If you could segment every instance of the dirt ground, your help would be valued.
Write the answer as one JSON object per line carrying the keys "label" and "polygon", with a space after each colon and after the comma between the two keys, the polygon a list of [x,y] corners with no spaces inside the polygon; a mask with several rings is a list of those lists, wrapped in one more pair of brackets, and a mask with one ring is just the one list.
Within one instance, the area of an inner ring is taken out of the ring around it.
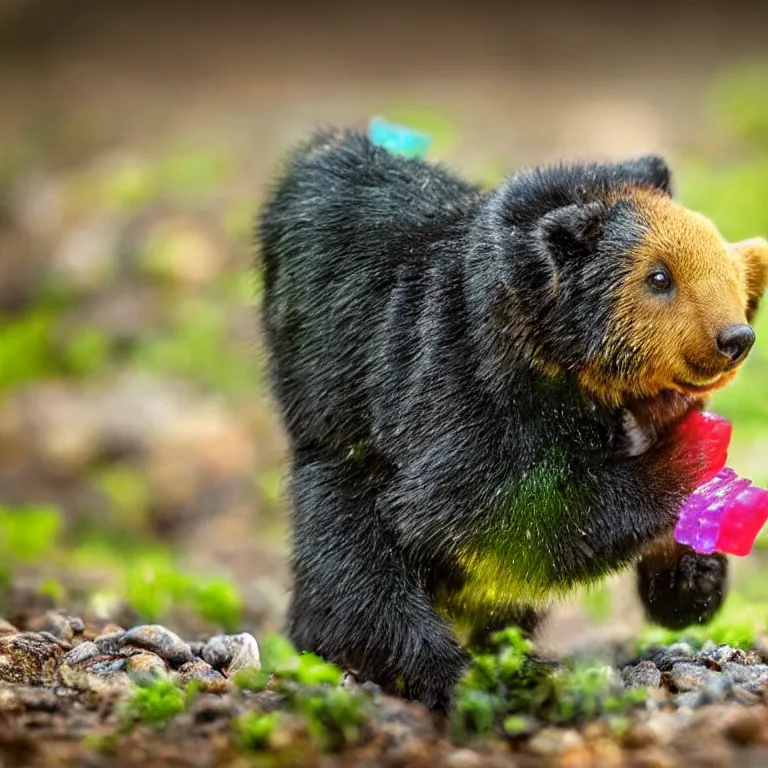
{"label": "dirt ground", "polygon": [[[255,210],[282,151],[318,124],[363,124],[371,115],[405,110],[440,115],[454,127],[438,153],[453,165],[477,173],[492,167],[494,174],[524,164],[574,157],[609,157],[656,150],[674,156],[707,140],[696,132],[706,86],[722,69],[761,55],[766,11],[760,4],[711,3],[688,7],[551,3],[528,9],[484,3],[368,4],[345,2],[327,4],[218,2],[197,4],[194,10],[181,3],[117,2],[42,3],[5,0],[0,11],[0,139],[5,147],[42,135],[49,165],[87,168],[105,152],[150,153],[169,143],[193,147],[212,141],[228,146],[237,160],[237,172],[226,192],[251,201]],[[284,584],[283,560],[247,547],[239,556],[234,542],[249,539],[243,522],[218,557],[241,563],[240,574],[267,569]],[[609,627],[624,635],[637,631],[640,619],[628,585],[620,583],[615,603],[623,606]],[[279,461],[284,449],[278,425],[266,415],[257,453],[266,463]],[[592,631],[582,615],[565,612],[550,632],[553,643]],[[210,525],[183,543],[194,563],[198,546],[210,550]],[[262,391],[254,393],[258,409],[270,411]]]}

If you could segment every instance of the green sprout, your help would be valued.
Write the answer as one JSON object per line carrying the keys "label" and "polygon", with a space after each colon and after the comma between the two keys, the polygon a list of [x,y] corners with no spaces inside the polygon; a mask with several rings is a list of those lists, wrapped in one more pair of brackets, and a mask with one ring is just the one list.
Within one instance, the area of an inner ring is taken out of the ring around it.
{"label": "green sprout", "polygon": [[238,689],[257,693],[266,689],[271,679],[271,674],[265,670],[249,667],[237,671],[232,677],[232,681]]}
{"label": "green sprout", "polygon": [[525,716],[519,715],[511,715],[503,721],[503,730],[505,734],[511,738],[528,733],[530,721]]}
{"label": "green sprout", "polygon": [[60,582],[52,578],[48,578],[43,581],[38,588],[37,593],[42,597],[46,597],[52,601],[54,605],[58,605],[64,602],[66,595],[66,589]]}
{"label": "green sprout", "polygon": [[266,714],[256,713],[247,713],[233,720],[232,726],[237,744],[244,750],[258,752],[265,750],[268,746],[270,737],[277,727],[282,717],[279,713],[270,713]]}
{"label": "green sprout", "polygon": [[454,739],[459,742],[488,735],[494,730],[513,739],[528,730],[531,719],[558,725],[575,724],[599,717],[625,712],[644,703],[646,690],[626,690],[611,668],[584,664],[573,667],[541,661],[534,657],[532,644],[524,638],[518,628],[511,628],[490,636],[496,652],[476,655],[472,666],[457,686],[455,707],[451,719],[451,731]]}
{"label": "green sprout", "polygon": [[62,522],[58,511],[51,507],[35,506],[12,508],[0,506],[0,561],[35,562],[48,556],[57,548],[62,526]]}
{"label": "green sprout", "polygon": [[132,696],[126,703],[124,715],[127,721],[135,723],[145,724],[158,728],[163,728],[178,715],[186,710],[188,703],[188,699],[184,691],[178,687],[172,679],[163,677],[138,685]]}
{"label": "green sprout", "polygon": [[125,599],[145,620],[155,623],[175,605],[181,603],[191,588],[192,578],[178,571],[170,557],[162,554],[148,553],[125,565]]}
{"label": "green sprout", "polygon": [[86,326],[80,328],[67,339],[64,351],[63,367],[67,373],[81,377],[92,375],[104,369],[109,355],[110,341],[107,335],[100,328]]}
{"label": "green sprout", "polygon": [[242,608],[242,598],[236,587],[230,582],[222,578],[213,578],[202,584],[193,588],[191,600],[197,613],[205,620],[222,627],[227,632],[235,632],[240,623]]}
{"label": "green sprout", "polygon": [[104,733],[89,733],[84,736],[81,743],[84,749],[98,753],[99,755],[113,757],[117,754],[119,738],[122,733],[118,730],[114,730]]}
{"label": "green sprout", "polygon": [[174,606],[183,606],[192,610],[203,619],[223,628],[226,632],[235,632],[241,621],[242,599],[236,587],[230,582],[220,577],[202,580],[179,570],[171,553],[164,550],[139,552],[125,564],[124,594],[127,601],[145,620],[156,622]]}
{"label": "green sprout", "polygon": [[294,673],[296,680],[303,685],[312,686],[326,684],[334,686],[338,686],[341,682],[343,675],[342,671],[334,665],[327,663],[312,653],[304,653],[299,656],[298,665]]}
{"label": "green sprout", "polygon": [[457,698],[452,715],[452,723],[454,734],[461,734],[470,733],[480,736],[488,735],[492,730],[496,720],[497,711],[501,708],[501,703],[497,697],[485,691],[469,688],[463,688]]}
{"label": "green sprout", "polygon": [[226,318],[218,303],[196,297],[179,299],[173,332],[154,337],[136,348],[131,363],[145,370],[190,380],[208,389],[234,398],[253,391],[253,387],[260,379],[260,371],[256,358],[233,342],[229,337],[226,325]]}
{"label": "green sprout", "polygon": [[94,479],[94,483],[107,498],[110,516],[117,529],[122,532],[139,532],[146,521],[150,504],[150,491],[146,478],[138,470],[124,466],[109,466],[98,472]]}
{"label": "green sprout", "polygon": [[35,380],[48,378],[56,374],[56,368],[53,362],[52,349],[52,330],[55,319],[52,313],[45,309],[36,309],[18,318],[8,319],[0,317],[0,390],[5,390]]}
{"label": "green sprout", "polygon": [[337,687],[318,690],[301,690],[295,701],[296,709],[306,718],[308,730],[318,749],[324,752],[336,751],[344,746],[359,743],[362,735],[362,727],[367,719],[369,702],[365,694]]}
{"label": "green sprout", "polygon": [[361,692],[340,687],[343,673],[337,666],[327,663],[313,653],[298,653],[290,641],[280,634],[264,635],[260,647],[262,670],[245,670],[235,675],[235,683],[241,690],[258,691],[264,690],[274,675],[275,688],[284,696],[289,708],[303,718],[313,742],[323,752],[334,751],[346,745],[358,743],[362,737],[364,724],[369,716],[369,698]]}
{"label": "green sprout", "polygon": [[331,685],[336,686],[340,684],[343,677],[342,671],[335,665],[325,662],[315,654],[306,652],[299,653],[288,639],[279,634],[269,634],[264,637],[260,645],[260,652],[262,669],[270,673],[274,673],[284,680],[290,680],[306,686]]}
{"label": "green sprout", "polygon": [[297,667],[299,655],[292,643],[284,635],[277,633],[270,633],[263,636],[259,644],[262,669],[271,673],[286,674],[286,670],[291,670]]}

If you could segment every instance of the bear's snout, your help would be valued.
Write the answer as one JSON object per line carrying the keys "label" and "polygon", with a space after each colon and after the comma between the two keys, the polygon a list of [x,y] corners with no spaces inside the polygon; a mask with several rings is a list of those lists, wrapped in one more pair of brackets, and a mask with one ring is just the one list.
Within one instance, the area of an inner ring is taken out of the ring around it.
{"label": "bear's snout", "polygon": [[735,324],[727,327],[719,332],[716,341],[719,352],[727,358],[729,367],[735,366],[743,360],[749,352],[755,341],[755,334],[752,328],[746,324]]}

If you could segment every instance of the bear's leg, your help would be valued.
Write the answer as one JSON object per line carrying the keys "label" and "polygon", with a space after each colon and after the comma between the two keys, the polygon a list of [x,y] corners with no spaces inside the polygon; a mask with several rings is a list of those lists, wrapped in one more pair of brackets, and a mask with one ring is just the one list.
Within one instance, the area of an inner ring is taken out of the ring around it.
{"label": "bear's leg", "polygon": [[480,651],[489,650],[492,646],[490,636],[495,632],[513,626],[519,627],[524,637],[531,638],[546,616],[545,610],[526,605],[522,605],[504,609],[499,609],[490,614],[478,618],[473,622],[467,643],[472,649]]}
{"label": "bear's leg", "polygon": [[411,567],[375,512],[375,494],[362,489],[346,466],[304,456],[295,460],[291,480],[294,509],[293,538],[293,564],[294,588],[288,619],[288,633],[298,649],[312,651],[352,672],[359,679],[378,683],[386,692],[401,693],[439,711],[448,711],[453,687],[466,668],[469,659],[451,630],[438,616]]}
{"label": "bear's leg", "polygon": [[705,623],[713,618],[721,606],[727,593],[728,583],[728,561],[721,553],[697,554],[691,548],[678,544],[668,537],[648,551],[637,565],[637,587],[648,619],[669,629],[681,629],[694,624]]}

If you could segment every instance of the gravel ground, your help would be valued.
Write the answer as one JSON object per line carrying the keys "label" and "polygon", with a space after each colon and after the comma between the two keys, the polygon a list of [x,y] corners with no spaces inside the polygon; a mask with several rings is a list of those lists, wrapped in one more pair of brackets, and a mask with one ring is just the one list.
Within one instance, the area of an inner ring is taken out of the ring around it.
{"label": "gravel ground", "polygon": [[[212,636],[205,641],[187,642],[161,625],[141,625],[125,630],[113,624],[99,626],[56,610],[41,613],[17,614],[20,628],[0,620],[0,766],[167,766],[262,765],[437,766],[468,768],[475,766],[700,766],[761,765],[768,757],[768,665],[759,650],[766,647],[764,640],[747,652],[724,645],[707,644],[697,651],[685,644],[651,647],[642,657],[617,669],[625,686],[648,688],[646,704],[627,713],[621,727],[602,716],[567,728],[530,720],[526,729],[514,739],[497,738],[460,744],[452,742],[446,720],[413,703],[379,694],[372,685],[359,685],[347,675],[341,687],[357,691],[368,700],[367,718],[350,745],[322,754],[304,724],[294,719],[271,735],[262,752],[247,752],[235,736],[238,719],[247,714],[287,711],[286,697],[271,689],[254,694],[233,684],[237,671],[260,668],[257,640],[248,633]],[[126,728],[126,705],[135,694],[136,684],[167,677],[181,686],[197,680],[197,692],[184,710],[162,727],[137,722]]]}

